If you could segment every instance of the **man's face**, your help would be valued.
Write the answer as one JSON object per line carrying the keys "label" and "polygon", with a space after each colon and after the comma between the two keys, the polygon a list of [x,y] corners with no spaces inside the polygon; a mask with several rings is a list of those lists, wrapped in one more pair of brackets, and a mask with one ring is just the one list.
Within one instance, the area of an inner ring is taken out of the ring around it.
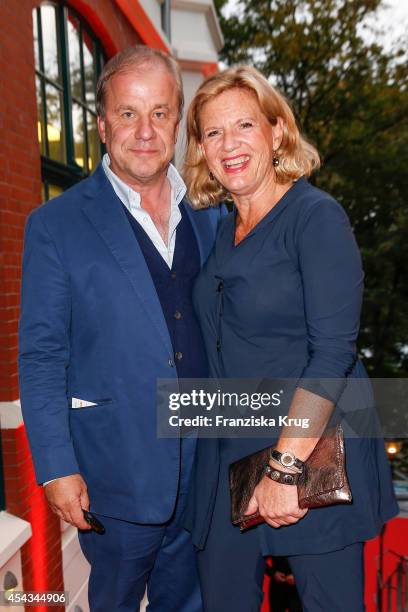
{"label": "man's face", "polygon": [[98,126],[101,139],[105,144],[111,161],[111,169],[125,182],[136,189],[141,186],[154,183],[166,174],[169,163],[173,157],[179,122],[179,113],[177,89],[174,77],[163,66],[152,64],[131,67],[125,72],[114,75],[108,83],[105,98],[105,117],[98,117]]}

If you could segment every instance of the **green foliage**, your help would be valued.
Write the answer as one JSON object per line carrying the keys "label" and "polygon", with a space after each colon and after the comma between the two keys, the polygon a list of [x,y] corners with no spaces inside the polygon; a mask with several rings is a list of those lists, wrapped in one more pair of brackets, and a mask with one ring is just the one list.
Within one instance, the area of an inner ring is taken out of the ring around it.
{"label": "green foliage", "polygon": [[345,207],[351,219],[362,254],[366,273],[366,290],[360,338],[360,347],[371,375],[380,377],[408,375],[408,318],[404,312],[408,294],[408,59],[404,47],[385,50],[367,24],[367,18],[374,19],[382,0],[240,0],[228,18],[222,16],[228,0],[216,0],[216,5],[225,39],[221,59],[227,64],[247,63],[258,67],[289,99],[304,133],[317,147],[323,159],[323,168],[313,179],[314,183],[333,194]]}

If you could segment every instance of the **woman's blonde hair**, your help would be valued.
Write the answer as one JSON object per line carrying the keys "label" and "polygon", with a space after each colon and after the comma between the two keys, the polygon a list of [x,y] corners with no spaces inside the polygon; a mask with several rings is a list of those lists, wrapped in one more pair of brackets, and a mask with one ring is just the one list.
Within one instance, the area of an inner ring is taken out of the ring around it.
{"label": "woman's blonde hair", "polygon": [[203,106],[209,101],[227,90],[238,88],[252,92],[256,97],[261,110],[271,125],[275,125],[278,117],[282,117],[284,130],[281,144],[276,153],[279,158],[279,165],[274,167],[277,182],[282,184],[303,176],[308,176],[321,165],[318,151],[300,133],[293,113],[288,103],[282,94],[268,82],[266,78],[255,68],[246,65],[225,70],[210,77],[201,84],[190,105],[187,116],[187,147],[184,168],[184,177],[187,185],[190,201],[195,208],[202,208],[218,204],[222,200],[229,198],[229,194],[220,183],[210,177],[208,167],[201,148],[202,137],[200,125],[200,116]]}

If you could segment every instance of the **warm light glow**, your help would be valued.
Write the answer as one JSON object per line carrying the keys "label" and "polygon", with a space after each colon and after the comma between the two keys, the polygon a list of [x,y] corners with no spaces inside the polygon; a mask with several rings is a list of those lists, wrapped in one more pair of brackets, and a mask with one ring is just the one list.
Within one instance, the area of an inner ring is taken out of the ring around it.
{"label": "warm light glow", "polygon": [[[78,165],[82,167],[84,167],[84,158],[80,157],[76,157],[75,160]],[[88,164],[89,170],[92,170],[93,168],[93,159],[90,157],[88,157]]]}
{"label": "warm light glow", "polygon": [[61,138],[61,132],[57,128],[50,124],[47,124],[47,133],[48,141],[51,142],[60,142]]}
{"label": "warm light glow", "polygon": [[402,442],[398,441],[391,440],[385,442],[385,446],[387,454],[391,457],[395,457],[399,452],[400,451],[402,446]]}
{"label": "warm light glow", "polygon": [[[61,132],[57,128],[50,124],[48,124],[47,127],[47,133],[48,141],[51,142],[60,142],[61,138]],[[37,123],[38,140],[41,145],[42,139],[42,128],[41,123],[39,120]]]}

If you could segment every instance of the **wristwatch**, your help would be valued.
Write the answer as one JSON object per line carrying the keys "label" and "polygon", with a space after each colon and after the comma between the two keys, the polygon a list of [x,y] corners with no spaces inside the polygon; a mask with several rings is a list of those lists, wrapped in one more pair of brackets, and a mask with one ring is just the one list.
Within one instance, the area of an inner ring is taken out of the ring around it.
{"label": "wristwatch", "polygon": [[296,474],[283,472],[270,466],[271,465],[266,465],[264,469],[264,473],[272,480],[281,484],[292,485],[296,485],[298,481],[300,474],[298,473]]}
{"label": "wristwatch", "polygon": [[295,456],[292,452],[288,451],[281,452],[275,449],[272,449],[271,454],[271,458],[278,462],[281,465],[286,468],[296,468],[298,471],[303,472],[304,466],[304,462],[297,458]]}

